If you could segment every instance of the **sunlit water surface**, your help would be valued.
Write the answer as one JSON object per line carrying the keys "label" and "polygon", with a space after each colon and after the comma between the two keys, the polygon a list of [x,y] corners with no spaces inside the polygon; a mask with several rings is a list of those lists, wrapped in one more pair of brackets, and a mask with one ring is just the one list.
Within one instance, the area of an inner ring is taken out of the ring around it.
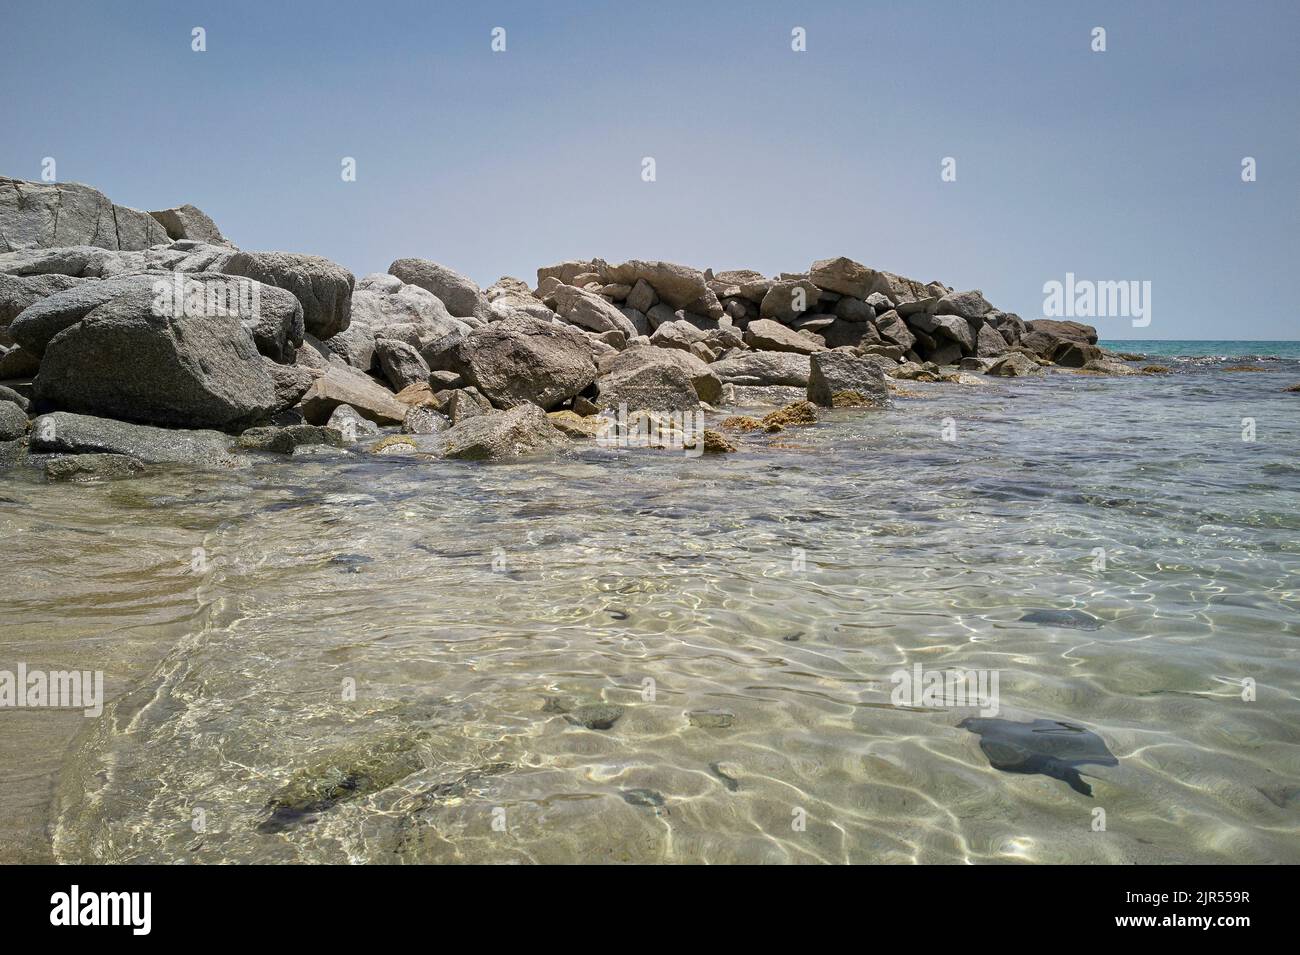
{"label": "sunlit water surface", "polygon": [[[1107,378],[1066,374],[969,386],[916,384],[887,411],[832,411],[817,427],[748,439],[740,453],[720,457],[584,448],[555,460],[491,466],[351,454],[273,460],[233,472],[159,471],[129,481],[49,486],[28,474],[0,476],[0,527],[9,581],[0,596],[0,663],[105,669],[113,701],[101,719],[38,711],[3,712],[0,856],[77,862],[1300,862],[1300,593],[1300,396],[1282,390],[1300,380],[1300,363],[1285,360],[1253,374],[1186,362],[1170,376]],[[960,721],[970,710],[894,707],[891,673],[915,665],[998,670],[1002,718],[1069,720],[1100,734],[1119,765],[1085,768],[1092,799],[1051,777],[998,772]],[[277,797],[325,776],[344,797],[278,825],[267,823]],[[1032,609],[1081,609],[1101,622],[1091,631],[1020,621]],[[575,723],[575,708],[604,701],[624,708],[608,730]],[[1256,440],[1242,441],[1243,418],[1255,419]]]}

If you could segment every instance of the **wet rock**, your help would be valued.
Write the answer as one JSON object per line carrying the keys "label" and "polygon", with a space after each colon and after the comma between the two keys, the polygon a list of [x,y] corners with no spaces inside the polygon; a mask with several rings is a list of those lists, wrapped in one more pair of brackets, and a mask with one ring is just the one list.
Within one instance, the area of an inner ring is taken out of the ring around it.
{"label": "wet rock", "polygon": [[758,431],[763,431],[774,433],[784,430],[783,426],[778,423],[768,424],[756,417],[745,415],[727,417],[722,421],[720,426],[725,430],[747,433]]}
{"label": "wet rock", "polygon": [[368,453],[382,456],[415,454],[421,449],[413,438],[405,435],[392,435],[382,439],[368,448]]}
{"label": "wet rock", "polygon": [[128,423],[111,419],[61,412],[55,412],[33,419],[31,431],[31,448],[33,452],[80,454],[101,453],[130,456],[148,464],[180,463],[211,467],[231,467],[236,463],[229,453],[230,437],[218,431],[168,429]]}
{"label": "wet rock", "polygon": [[263,451],[290,455],[299,447],[316,446],[342,447],[345,443],[342,430],[330,427],[303,424],[280,427],[258,427],[246,430],[238,438],[238,446],[245,450]]}
{"label": "wet rock", "polygon": [[1027,612],[1019,618],[1021,622],[1032,623],[1046,626],[1085,630],[1098,630],[1102,625],[1102,621],[1084,611],[1075,610],[1035,609]]}
{"label": "wet rock", "polygon": [[145,469],[144,463],[130,455],[99,453],[60,455],[47,459],[43,465],[47,480],[81,482],[96,480],[112,480],[133,477]]}
{"label": "wet rock", "polygon": [[710,429],[705,429],[702,436],[703,440],[703,446],[702,450],[704,454],[716,454],[733,453],[738,450],[734,444],[718,431]]}
{"label": "wet rock", "polygon": [[665,800],[662,794],[656,791],[644,788],[635,788],[620,791],[621,798],[630,805],[647,808],[659,809],[665,805]]}
{"label": "wet rock", "polygon": [[419,741],[423,734],[397,736],[345,746],[326,755],[314,764],[298,770],[269,800],[265,808],[268,817],[258,825],[258,831],[267,834],[277,833],[314,821],[318,815],[343,802],[369,795],[390,787],[425,767],[419,749]]}
{"label": "wet rock", "polygon": [[351,272],[330,260],[317,256],[286,252],[238,252],[230,257],[222,267],[225,274],[242,276],[289,291],[302,305],[305,330],[317,338],[326,339],[348,327],[351,315],[351,300],[355,279]]}
{"label": "wet rock", "polygon": [[378,425],[367,419],[350,406],[346,404],[341,404],[334,409],[327,421],[327,426],[339,431],[345,443],[351,443],[362,437],[377,435],[379,431]]}
{"label": "wet rock", "polygon": [[762,422],[767,429],[776,424],[783,428],[794,425],[808,425],[816,423],[817,419],[816,407],[810,402],[806,400],[801,400],[769,413],[763,417]]}
{"label": "wet rock", "polygon": [[689,724],[694,727],[715,729],[728,728],[735,723],[735,713],[722,709],[705,709],[701,710],[687,711],[686,716]]}
{"label": "wet rock", "polygon": [[1020,352],[1012,352],[996,360],[988,369],[986,374],[994,376],[1009,377],[1018,377],[1042,374],[1040,366],[1030,358]]}
{"label": "wet rock", "polygon": [[863,405],[870,404],[883,405],[888,401],[888,391],[881,367],[871,360],[846,351],[826,351],[811,355],[808,400],[824,407],[835,407],[834,396],[846,392],[856,393]]}
{"label": "wet rock", "polygon": [[443,435],[442,453],[445,457],[472,460],[503,460],[543,453],[555,450],[567,444],[568,440],[548,419],[540,408],[531,404],[522,404],[510,409],[470,418],[455,425]]}
{"label": "wet rock", "polygon": [[592,703],[582,705],[566,713],[565,718],[568,722],[594,730],[609,730],[623,716],[625,711],[623,707],[615,704],[605,703]]}
{"label": "wet rock", "polygon": [[555,427],[570,438],[581,439],[593,438],[604,432],[609,424],[609,419],[596,415],[581,416],[570,409],[548,413],[547,417]]}
{"label": "wet rock", "polygon": [[1140,369],[1141,372],[1147,374],[1167,374],[1171,372],[1170,368],[1166,366],[1155,364],[1142,366]]}
{"label": "wet rock", "polygon": [[1094,359],[1088,361],[1082,366],[1082,370],[1101,374],[1125,376],[1142,374],[1139,370],[1120,362],[1103,359]]}
{"label": "wet rock", "polygon": [[1118,761],[1098,735],[1080,726],[1055,720],[1041,719],[1021,723],[1000,719],[966,718],[957,725],[979,735],[981,749],[994,768],[1006,772],[1022,774],[1041,774],[1064,781],[1076,792],[1091,797],[1092,787],[1083,780],[1078,767],[1085,765],[1118,766]]}

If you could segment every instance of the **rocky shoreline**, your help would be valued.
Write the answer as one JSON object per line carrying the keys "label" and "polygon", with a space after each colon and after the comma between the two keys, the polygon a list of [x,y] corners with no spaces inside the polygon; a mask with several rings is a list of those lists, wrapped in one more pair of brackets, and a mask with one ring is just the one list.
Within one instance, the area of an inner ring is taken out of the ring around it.
{"label": "rocky shoreline", "polygon": [[[359,280],[339,264],[311,254],[240,251],[203,212],[189,205],[146,213],[116,205],[89,186],[0,180],[0,469],[34,465],[52,480],[131,476],[154,464],[241,467],[255,455],[363,452],[493,461],[557,452],[576,442],[714,453],[734,452],[741,435],[815,422],[821,408],[885,406],[906,381],[980,384],[979,376],[1022,377],[1056,367],[1097,374],[1158,373],[1098,348],[1095,328],[1075,322],[1023,319],[992,306],[982,294],[873,269],[843,257],[816,261],[806,271],[769,277],[750,270],[708,271],[660,261],[570,261],[537,269],[537,285],[505,276],[486,289],[439,263],[408,257]],[[766,406],[780,408],[762,418],[728,412]]]}

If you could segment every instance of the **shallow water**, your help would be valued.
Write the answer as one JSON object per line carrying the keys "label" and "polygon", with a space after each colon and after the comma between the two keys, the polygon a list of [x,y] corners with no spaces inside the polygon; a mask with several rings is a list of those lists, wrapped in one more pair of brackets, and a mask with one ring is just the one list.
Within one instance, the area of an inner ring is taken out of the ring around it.
{"label": "shallow water", "polygon": [[[14,661],[105,669],[113,702],[100,720],[47,711],[1,712],[0,760],[22,767],[0,791],[1,856],[69,861],[678,862],[1300,862],[1300,593],[1300,396],[1281,391],[1300,380],[1300,363],[1285,360],[1253,374],[1186,362],[1171,375],[1113,378],[1067,374],[970,386],[912,384],[890,411],[833,411],[817,427],[750,439],[740,454],[717,457],[587,448],[559,460],[492,466],[351,455],[263,461],[245,472],[169,472],[93,486],[46,486],[25,475],[0,476],[0,529],[11,580],[1,597],[0,668]],[[973,710],[893,706],[891,673],[915,665],[998,670],[1002,720],[1062,720],[1097,733],[1119,765],[1082,767],[1092,799],[1047,775],[997,771],[961,722]],[[623,708],[608,730],[585,728],[576,708],[604,701]],[[1036,610],[1081,611],[1100,622],[1032,614]],[[1256,419],[1257,440],[1242,442],[1242,417]],[[956,423],[956,441],[940,440],[946,417]]]}

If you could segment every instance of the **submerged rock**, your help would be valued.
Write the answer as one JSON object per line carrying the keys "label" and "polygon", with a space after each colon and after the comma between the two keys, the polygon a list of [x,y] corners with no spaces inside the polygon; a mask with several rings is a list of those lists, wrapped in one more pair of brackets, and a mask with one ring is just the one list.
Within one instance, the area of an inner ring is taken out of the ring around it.
{"label": "submerged rock", "polygon": [[550,421],[538,406],[530,404],[523,404],[506,411],[498,411],[466,419],[442,434],[442,453],[445,457],[472,460],[502,460],[532,455],[556,449],[568,444],[568,438]]}
{"label": "submerged rock", "polygon": [[54,481],[68,480],[78,482],[100,479],[117,479],[131,477],[143,471],[145,467],[144,463],[129,455],[101,453],[62,455],[50,458],[45,462],[44,469],[47,479]]}
{"label": "submerged rock", "polygon": [[615,704],[603,703],[593,703],[579,706],[565,714],[565,718],[568,722],[594,730],[609,730],[625,712],[623,707]]}
{"label": "submerged rock", "polygon": [[1027,612],[1019,618],[1020,622],[1032,623],[1041,625],[1083,630],[1098,630],[1102,625],[1102,621],[1088,613],[1078,610],[1035,609]]}
{"label": "submerged rock", "polygon": [[419,749],[419,741],[423,734],[416,733],[345,746],[327,755],[315,764],[296,771],[287,783],[270,798],[264,810],[268,815],[256,828],[263,834],[279,833],[296,826],[316,821],[316,816],[342,802],[362,797],[389,787],[425,767]]}
{"label": "submerged rock", "polygon": [[1098,735],[1082,727],[1060,721],[1041,719],[1020,723],[1002,719],[972,718],[963,719],[958,728],[966,728],[980,737],[980,747],[994,768],[1007,772],[1025,774],[1041,774],[1064,781],[1076,792],[1091,797],[1092,787],[1083,780],[1077,766],[1086,765],[1117,766],[1118,761]]}

